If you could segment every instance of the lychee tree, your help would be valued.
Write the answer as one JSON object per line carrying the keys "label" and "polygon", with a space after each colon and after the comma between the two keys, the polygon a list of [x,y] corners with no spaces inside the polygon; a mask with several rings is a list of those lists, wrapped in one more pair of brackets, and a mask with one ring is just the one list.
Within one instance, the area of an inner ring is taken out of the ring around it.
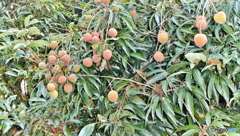
{"label": "lychee tree", "polygon": [[0,128],[2,135],[77,135],[81,136],[94,135],[145,135],[149,136],[164,135],[214,135],[221,134],[238,136],[237,132],[223,132],[211,131],[215,128],[239,128],[240,119],[238,115],[239,109],[240,90],[239,81],[240,63],[239,59],[240,2],[232,0],[200,0],[177,1],[169,0],[164,1],[150,0],[87,0],[83,1],[51,0],[35,0],[31,1],[23,0],[6,6],[2,9],[0,30],[1,51],[0,66],[1,78]]}

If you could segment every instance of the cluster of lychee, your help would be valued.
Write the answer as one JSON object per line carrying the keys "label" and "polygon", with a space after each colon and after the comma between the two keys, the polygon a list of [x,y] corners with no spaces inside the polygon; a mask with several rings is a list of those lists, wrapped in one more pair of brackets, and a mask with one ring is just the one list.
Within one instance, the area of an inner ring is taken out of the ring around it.
{"label": "cluster of lychee", "polygon": [[[85,58],[83,61],[83,65],[87,67],[91,67],[93,64],[93,62],[96,63],[96,66],[99,66],[102,59],[102,58],[106,60],[110,60],[112,56],[112,51],[108,49],[107,49],[102,52],[102,57],[101,57],[98,52],[97,54],[95,50],[92,57],[93,58]],[[93,33],[88,33],[84,34],[83,39],[86,42],[90,42],[93,44],[97,44],[101,41],[99,37],[101,33],[102,32],[91,32]],[[114,102],[116,102],[118,98],[118,92],[113,90],[108,93],[108,97],[109,101]],[[118,33],[116,29],[114,28],[110,28],[107,33],[110,37],[116,37]],[[97,5],[103,4],[108,5],[110,2],[110,0],[94,0],[94,3]],[[131,10],[129,13],[132,18],[135,18],[137,15],[137,11],[135,10]],[[117,7],[112,7],[113,12],[116,13],[118,12],[119,8]],[[154,56],[156,56],[155,58],[159,59],[163,59],[162,58],[161,54],[157,54]],[[87,20],[91,20],[92,18],[92,16],[90,15],[88,15],[84,18]],[[115,3],[116,3],[116,1],[112,2]]]}
{"label": "cluster of lychee", "polygon": [[[207,42],[207,36],[204,34],[202,34],[201,30],[203,30],[207,28],[207,22],[205,17],[204,16],[203,14],[202,16],[198,16],[196,19],[195,24],[196,22],[196,26],[200,31],[200,33],[196,34],[194,37],[194,41],[196,45],[196,46],[201,47],[203,47]],[[219,12],[217,12],[214,16],[215,23],[216,22],[220,24],[224,24],[226,21],[226,16],[225,12],[221,11]],[[219,0],[212,0],[212,2],[216,2]]]}
{"label": "cluster of lychee", "polygon": [[[90,57],[84,59],[82,63],[83,63],[83,65],[87,67],[91,67],[95,62],[96,66],[99,66],[102,59],[103,58],[105,60],[110,60],[112,56],[112,51],[109,49],[107,49],[102,52],[102,56],[95,52],[97,51],[94,51],[94,53],[91,59]],[[83,40],[86,42],[91,42],[93,44],[97,44],[101,41],[99,37],[101,33],[102,32],[93,32],[91,33],[87,33],[83,35]],[[108,35],[111,37],[116,37],[118,33],[116,29],[114,28],[110,28],[108,31]]]}
{"label": "cluster of lychee", "polygon": [[[69,70],[69,64],[73,63],[69,54],[67,54],[67,51],[63,50],[62,50],[57,53],[53,50],[51,50],[48,55],[47,62],[46,64],[44,61],[43,61],[38,64],[38,67],[41,69],[45,70],[45,76],[48,83],[46,86],[47,90],[50,91],[50,97],[54,99],[58,97],[58,91],[56,91],[60,89],[59,86],[58,88],[59,84],[64,84],[63,86],[63,90],[67,93],[73,92],[72,91],[74,86],[72,85],[77,81],[77,77],[76,74],[72,73],[70,74],[68,73],[72,70]],[[50,44],[50,48],[53,49],[54,49],[57,47],[58,43],[57,41],[52,41]],[[80,65],[74,65],[73,68],[73,72],[77,73],[80,69]]]}
{"label": "cluster of lychee", "polygon": [[[112,51],[109,49],[107,49],[102,52],[102,56],[95,52],[91,59],[90,57],[84,59],[82,63],[83,63],[83,65],[87,67],[91,67],[95,62],[96,66],[99,66],[102,59],[103,58],[105,60],[110,60],[112,56]],[[93,32],[91,33],[87,33],[83,35],[83,40],[86,42],[91,42],[93,44],[97,44],[101,41],[99,37],[101,33],[97,32]],[[108,97],[109,101],[113,102],[117,101],[118,97],[118,93],[115,91],[111,91],[108,93]],[[107,33],[109,36],[113,38],[117,36],[118,33],[116,29],[114,28],[110,28]]]}

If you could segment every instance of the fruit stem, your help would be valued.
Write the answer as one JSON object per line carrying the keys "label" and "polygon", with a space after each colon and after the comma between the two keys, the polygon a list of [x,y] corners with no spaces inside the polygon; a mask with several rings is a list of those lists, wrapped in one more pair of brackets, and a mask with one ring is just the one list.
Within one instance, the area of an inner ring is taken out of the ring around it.
{"label": "fruit stem", "polygon": [[218,12],[215,6],[211,0],[207,0],[212,4],[214,10],[215,10],[216,13],[218,13]]}

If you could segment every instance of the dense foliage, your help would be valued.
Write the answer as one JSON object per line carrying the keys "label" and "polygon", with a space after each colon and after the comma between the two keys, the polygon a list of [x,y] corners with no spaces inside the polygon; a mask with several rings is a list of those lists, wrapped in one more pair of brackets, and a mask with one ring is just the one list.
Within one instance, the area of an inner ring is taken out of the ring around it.
{"label": "dense foliage", "polygon": [[[98,136],[109,135],[117,136],[136,135],[148,136],[169,135],[215,135],[219,134],[236,136],[240,134],[233,132],[213,132],[211,128],[240,128],[239,104],[240,96],[240,62],[239,58],[240,38],[240,2],[235,0],[220,0],[216,3],[209,0],[117,0],[108,4],[96,4],[91,0],[76,1],[62,0],[21,0],[14,2],[1,1],[0,12],[0,98],[0,135],[74,135],[85,136],[94,135]],[[61,75],[69,75],[74,73],[74,65],[80,65],[80,71],[75,72],[78,81],[73,82],[73,92],[65,93],[64,84],[58,84],[58,95],[56,99],[51,98],[47,89],[48,83],[52,81],[56,75],[53,69],[57,65],[61,66]],[[100,63],[94,64],[87,68],[84,59],[91,58],[95,55],[103,56],[103,52],[108,48],[112,53],[111,59],[102,59]],[[57,62],[49,63],[49,56],[52,50],[58,52],[65,49],[72,59],[66,62],[59,57]],[[95,44],[91,42],[85,42],[84,35],[93,32],[100,32],[100,41]],[[205,15],[208,27],[204,30],[198,30],[195,21],[198,15]],[[208,38],[205,46],[201,47],[196,46],[194,36],[199,33],[204,33]],[[224,11],[227,18],[225,23],[219,24],[213,19],[217,11]],[[169,38],[166,43],[159,43],[158,34],[160,30],[167,31]],[[118,93],[118,99],[115,103],[108,100],[108,93],[114,90]],[[154,53],[158,51],[163,52],[164,60],[159,62],[155,61]],[[117,31],[117,36],[109,36],[108,30],[114,27]],[[57,47],[52,49],[49,46],[52,41],[58,41]],[[44,62],[47,66],[43,69],[39,68],[39,62]]]}

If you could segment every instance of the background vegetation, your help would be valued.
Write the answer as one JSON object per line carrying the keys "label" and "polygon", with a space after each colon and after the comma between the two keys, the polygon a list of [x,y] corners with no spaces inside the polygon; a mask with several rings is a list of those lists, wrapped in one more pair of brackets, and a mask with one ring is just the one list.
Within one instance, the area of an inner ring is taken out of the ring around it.
{"label": "background vegetation", "polygon": [[[5,135],[76,135],[83,136],[94,135],[98,136],[117,135],[125,136],[130,135],[156,136],[177,135],[220,135],[239,136],[237,132],[212,132],[211,128],[239,128],[240,118],[239,114],[240,84],[240,62],[239,58],[240,36],[240,2],[235,0],[221,0],[213,3],[208,0],[121,0],[117,0],[107,5],[103,4],[97,5],[92,1],[85,0],[81,1],[57,0],[21,0],[16,2],[1,1],[0,16],[0,107],[0,134]],[[74,90],[68,94],[63,91],[63,85],[58,85],[59,96],[55,99],[50,98],[46,86],[48,82],[46,69],[42,70],[37,65],[43,61],[47,62],[47,58],[50,51],[49,45],[50,41],[58,41],[58,46],[54,51],[66,50],[71,56],[72,62],[67,65],[65,73],[72,72],[72,66],[79,63],[81,70],[77,73],[78,79],[74,84]],[[196,28],[195,21],[196,17],[203,14],[207,17],[208,28],[202,32],[208,36],[208,43],[202,48],[195,46],[193,38],[200,31]],[[100,56],[105,49],[110,49],[113,55],[110,61],[102,60],[100,66],[85,67],[81,62],[88,57],[92,57],[93,50],[97,50]],[[101,42],[97,44],[92,44],[83,40],[83,35],[88,32],[97,32],[102,30]],[[223,24],[216,23],[213,18],[216,11],[225,11],[227,18],[227,22]],[[158,43],[157,34],[160,29],[168,32],[169,38],[168,42],[164,44]],[[107,95],[110,90],[118,91],[119,97],[118,102],[109,102]],[[157,63],[153,58],[153,54],[157,51],[161,51],[165,55],[165,60]],[[118,29],[118,35],[114,38],[109,37],[106,32],[111,28]],[[132,9],[137,11],[137,16],[133,19],[129,13]],[[88,15],[92,16],[91,20],[85,19]]]}

